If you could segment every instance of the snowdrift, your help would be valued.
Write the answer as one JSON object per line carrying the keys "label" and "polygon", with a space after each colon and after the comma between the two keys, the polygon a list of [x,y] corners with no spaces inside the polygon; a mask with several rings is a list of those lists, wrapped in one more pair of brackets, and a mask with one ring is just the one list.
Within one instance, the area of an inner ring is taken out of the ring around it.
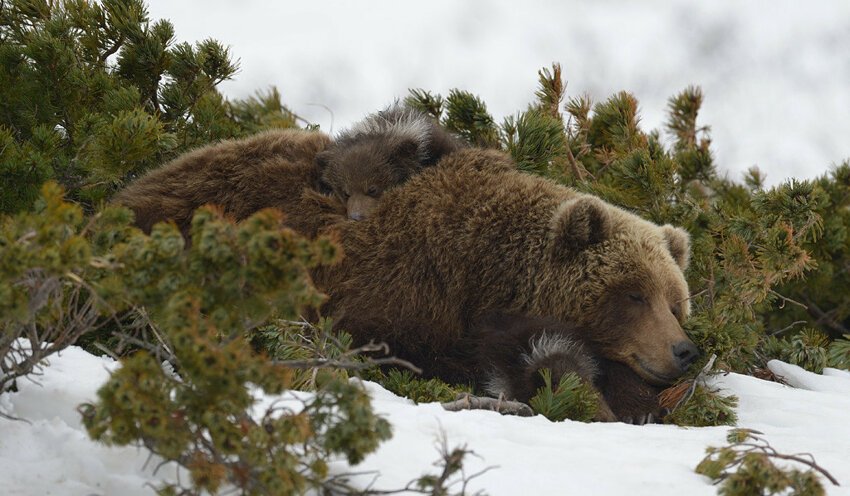
{"label": "snowdrift", "polygon": [[[661,425],[638,426],[564,421],[555,424],[540,416],[530,418],[508,417],[485,411],[446,412],[437,404],[419,404],[393,395],[376,384],[365,382],[377,409],[393,424],[394,437],[357,467],[347,467],[342,461],[332,465],[336,472],[350,471],[360,473],[352,479],[359,485],[383,489],[397,489],[425,473],[438,472],[431,464],[439,459],[439,441],[444,435],[450,447],[465,445],[477,455],[466,457],[465,470],[467,476],[489,469],[469,482],[468,489],[495,495],[537,494],[652,495],[667,494],[714,495],[717,487],[693,471],[708,445],[724,446],[727,427],[689,428]],[[152,494],[152,486],[179,476],[174,464],[163,465],[144,448],[101,446],[88,439],[75,408],[78,404],[95,398],[96,390],[119,364],[110,359],[94,357],[73,346],[51,360],[37,381],[19,380],[19,392],[0,395],[0,410],[28,421],[0,420],[0,486],[5,495],[131,495]],[[809,453],[843,485],[837,488],[824,481],[829,495],[850,495],[850,372],[827,368],[822,376],[775,360],[768,365],[774,373],[784,378],[793,387],[736,374],[718,375],[711,379],[712,386],[739,397],[739,426],[760,430],[773,447],[784,453]],[[260,403],[287,399],[283,397],[263,397]]]}

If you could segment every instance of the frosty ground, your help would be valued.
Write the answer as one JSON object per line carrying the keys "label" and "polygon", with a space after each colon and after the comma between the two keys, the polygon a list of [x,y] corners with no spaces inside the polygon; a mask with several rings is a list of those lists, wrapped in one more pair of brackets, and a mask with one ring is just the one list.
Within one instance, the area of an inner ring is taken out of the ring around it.
{"label": "frosty ground", "polygon": [[[469,483],[468,489],[495,495],[593,494],[598,495],[644,494],[715,495],[716,487],[693,471],[708,445],[724,446],[727,427],[689,428],[661,425],[638,426],[564,421],[555,424],[540,416],[529,418],[509,417],[486,411],[446,412],[437,404],[414,404],[371,383],[364,383],[372,395],[374,407],[392,423],[395,436],[359,466],[350,468],[339,462],[333,466],[336,471],[368,472],[353,479],[362,487],[372,483],[375,488],[395,489],[426,473],[436,473],[439,439],[444,435],[450,446],[465,445],[477,454],[466,459],[466,474],[474,474],[490,468]],[[118,365],[110,359],[95,357],[73,346],[52,359],[37,383],[19,380],[19,392],[0,395],[0,410],[28,422],[0,419],[0,477],[5,495],[122,495],[153,494],[151,484],[175,480],[174,466],[160,466],[143,448],[106,448],[87,439],[75,407],[83,401],[94,399],[96,390]],[[774,360],[770,368],[794,387],[736,374],[718,375],[711,379],[711,384],[739,397],[739,426],[760,430],[775,449],[785,453],[809,453],[842,484],[837,488],[824,481],[829,495],[850,495],[850,372],[827,368],[822,376]],[[266,397],[259,400],[262,405],[282,398]]]}

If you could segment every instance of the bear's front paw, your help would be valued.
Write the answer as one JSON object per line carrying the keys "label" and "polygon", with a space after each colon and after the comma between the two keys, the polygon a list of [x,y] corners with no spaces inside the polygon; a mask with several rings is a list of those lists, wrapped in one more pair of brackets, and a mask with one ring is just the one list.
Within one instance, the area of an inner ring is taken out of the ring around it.
{"label": "bear's front paw", "polygon": [[602,361],[603,376],[601,378],[600,390],[617,421],[635,425],[643,425],[649,423],[660,423],[663,412],[658,400],[660,389],[646,382],[627,366],[618,362]]}

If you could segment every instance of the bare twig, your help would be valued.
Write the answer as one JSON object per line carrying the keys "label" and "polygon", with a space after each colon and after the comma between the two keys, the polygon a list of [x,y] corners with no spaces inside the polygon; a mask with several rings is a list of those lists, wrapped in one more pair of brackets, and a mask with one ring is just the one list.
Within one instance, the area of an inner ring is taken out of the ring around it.
{"label": "bare twig", "polygon": [[824,325],[832,330],[837,331],[839,335],[847,334],[850,333],[850,329],[834,318],[834,311],[824,311],[814,302],[808,298],[804,298],[806,304],[808,305],[807,310],[811,316],[817,319],[815,324],[820,325]]}
{"label": "bare twig", "polygon": [[808,311],[810,307],[800,302],[782,295],[774,290],[772,288],[769,293],[779,298],[782,302],[779,308],[784,308],[785,303],[790,303],[800,307]]}
{"label": "bare twig", "polygon": [[448,411],[477,410],[489,410],[498,412],[502,414],[522,416],[524,417],[533,416],[533,410],[527,404],[515,401],[510,401],[506,400],[501,396],[497,398],[475,396],[467,393],[462,393],[455,401],[442,403],[442,407]]}
{"label": "bare twig", "polygon": [[808,322],[806,321],[796,321],[781,329],[774,331],[769,332],[768,335],[771,336],[777,335],[783,333],[792,329],[798,325],[805,324]]}

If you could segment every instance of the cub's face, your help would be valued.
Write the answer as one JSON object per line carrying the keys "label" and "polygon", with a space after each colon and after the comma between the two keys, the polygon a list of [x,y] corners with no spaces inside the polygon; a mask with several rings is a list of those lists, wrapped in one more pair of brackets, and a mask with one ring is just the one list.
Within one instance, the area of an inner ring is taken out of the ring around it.
{"label": "cub's face", "polygon": [[322,186],[337,197],[346,207],[348,217],[353,220],[361,220],[369,216],[376,206],[379,199],[385,191],[402,183],[420,167],[415,159],[415,144],[393,143],[372,139],[345,145],[339,145],[317,155],[316,161],[319,169]]}

